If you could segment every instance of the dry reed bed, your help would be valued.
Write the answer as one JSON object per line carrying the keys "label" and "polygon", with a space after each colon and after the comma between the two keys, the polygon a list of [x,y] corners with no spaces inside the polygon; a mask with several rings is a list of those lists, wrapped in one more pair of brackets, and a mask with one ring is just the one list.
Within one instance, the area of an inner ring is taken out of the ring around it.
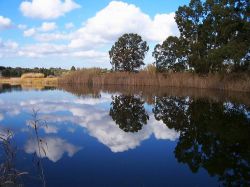
{"label": "dry reed bed", "polygon": [[24,73],[23,75],[22,73],[21,79],[32,78],[43,78],[46,76],[42,73]]}
{"label": "dry reed bed", "polygon": [[37,86],[57,86],[58,84],[58,78],[21,78],[0,78],[0,84],[18,85]]}
{"label": "dry reed bed", "polygon": [[120,85],[127,86],[125,85],[134,86],[150,86],[167,87],[190,88],[209,89],[226,90],[233,91],[250,92],[250,76],[245,74],[227,74],[229,75],[210,74],[205,76],[201,76],[193,73],[167,73],[169,74],[152,73],[144,71],[137,73],[116,72],[110,73],[103,73],[97,69],[89,71],[85,70],[81,71],[77,71],[64,76],[59,79],[59,84],[77,84],[82,85],[86,84],[94,86],[109,85]]}

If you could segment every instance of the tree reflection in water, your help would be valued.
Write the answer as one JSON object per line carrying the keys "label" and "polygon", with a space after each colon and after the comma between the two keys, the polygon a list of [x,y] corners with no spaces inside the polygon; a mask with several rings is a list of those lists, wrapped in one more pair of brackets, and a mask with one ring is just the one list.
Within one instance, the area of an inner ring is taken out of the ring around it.
{"label": "tree reflection in water", "polygon": [[238,104],[218,102],[212,102],[206,99],[191,100],[190,98],[186,97],[181,98],[175,97],[157,97],[153,112],[157,120],[162,120],[170,129],[174,129],[180,133],[180,137],[177,145],[175,149],[175,156],[179,162],[188,164],[192,172],[196,172],[201,168],[206,169],[210,175],[218,177],[222,185],[227,186],[250,186],[250,121],[249,116],[250,110],[248,106]]}
{"label": "tree reflection in water", "polygon": [[111,108],[109,113],[112,118],[120,128],[121,129],[126,132],[137,132],[142,129],[142,125],[146,124],[149,119],[149,117],[144,107],[144,102],[138,97],[129,95],[131,96],[119,95],[121,96],[112,96]]}

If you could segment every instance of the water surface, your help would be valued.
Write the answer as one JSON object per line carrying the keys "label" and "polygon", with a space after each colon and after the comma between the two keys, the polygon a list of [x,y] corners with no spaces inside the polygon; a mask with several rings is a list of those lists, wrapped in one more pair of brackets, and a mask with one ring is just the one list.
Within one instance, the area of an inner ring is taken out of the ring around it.
{"label": "water surface", "polygon": [[[250,185],[250,99],[247,94],[218,92],[207,90],[189,90],[149,88],[133,88],[115,87],[101,88],[73,87],[69,86],[58,89],[44,88],[43,90],[25,89],[19,86],[13,87],[5,85],[0,87],[0,135],[5,137],[9,129],[13,133],[10,143],[15,149],[15,157],[11,166],[20,172],[27,172],[27,174],[17,177],[15,183],[27,186],[42,186],[44,181],[41,180],[41,168],[36,164],[41,162],[45,178],[46,186],[158,186],[209,186],[246,186]],[[35,132],[31,125],[33,112],[38,111],[38,118],[47,124],[41,124],[37,130],[39,138],[43,143],[42,152],[37,145]],[[2,145],[1,152],[1,164],[6,162],[6,154]]]}

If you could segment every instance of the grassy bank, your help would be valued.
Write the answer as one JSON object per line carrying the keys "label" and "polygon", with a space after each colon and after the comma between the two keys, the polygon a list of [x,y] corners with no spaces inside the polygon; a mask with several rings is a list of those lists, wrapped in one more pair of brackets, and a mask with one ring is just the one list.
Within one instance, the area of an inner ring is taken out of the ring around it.
{"label": "grassy bank", "polygon": [[58,82],[58,78],[0,78],[0,84],[4,84],[17,85],[24,85],[28,87],[31,86],[35,87],[40,86],[57,86]]}
{"label": "grassy bank", "polygon": [[104,73],[97,69],[93,69],[89,70],[83,70],[72,72],[64,76],[59,79],[59,84],[76,84],[81,85],[86,84],[94,86],[109,85],[135,86],[149,86],[168,87],[187,88],[210,89],[224,90],[235,91],[250,92],[250,76],[246,74],[229,74],[225,75],[213,74],[209,74],[205,76],[201,76],[197,74],[191,73],[171,73],[163,74],[146,71],[142,71],[138,73],[115,72],[111,73]]}

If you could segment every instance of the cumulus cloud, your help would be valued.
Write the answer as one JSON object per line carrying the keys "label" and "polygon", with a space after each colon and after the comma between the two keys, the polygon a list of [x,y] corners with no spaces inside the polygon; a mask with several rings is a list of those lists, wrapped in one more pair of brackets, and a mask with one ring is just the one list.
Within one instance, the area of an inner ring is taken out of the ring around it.
{"label": "cumulus cloud", "polygon": [[[73,30],[72,28],[76,28],[72,22],[64,24],[65,31],[56,30],[57,26],[55,22],[43,22],[40,26],[29,28],[24,25],[20,25],[17,27],[23,31],[23,37],[32,37],[37,43],[26,44],[19,47],[14,51],[10,50],[0,53],[0,56],[8,56],[38,58],[44,58],[52,56],[61,57],[66,57],[81,58],[87,64],[92,67],[91,62],[96,62],[102,64],[106,63],[108,67],[109,61],[107,49],[123,34],[132,32],[140,34],[142,37],[150,43],[161,42],[166,39],[170,35],[178,35],[179,33],[174,18],[174,13],[164,14],[158,14],[152,17],[145,13],[138,7],[132,4],[119,1],[112,1],[94,16],[85,21],[81,27]],[[23,10],[30,6],[28,11],[33,14],[26,14],[35,17],[46,17],[50,18],[59,16],[58,11],[63,9],[59,7],[72,5],[73,1],[69,0],[62,2],[62,0],[34,0],[30,1],[24,1],[20,6]],[[152,57],[147,57],[145,61],[150,62]],[[10,52],[9,55],[5,53]]]}
{"label": "cumulus cloud", "polygon": [[11,25],[11,19],[1,16],[0,17],[0,29],[5,29],[10,27]]}
{"label": "cumulus cloud", "polygon": [[[72,62],[72,58],[80,58],[85,62],[86,66],[97,66],[93,62],[99,63],[101,66],[109,67],[108,50],[111,46],[122,34],[131,32],[140,34],[143,38],[145,40],[154,45],[157,42],[161,42],[171,35],[177,35],[179,34],[177,26],[174,19],[175,13],[157,14],[152,17],[145,13],[138,7],[132,4],[119,1],[112,1],[94,16],[84,21],[84,23],[80,28],[76,28],[72,22],[64,23],[65,31],[56,30],[57,26],[55,22],[44,22],[40,26],[28,28],[24,25],[20,25],[17,27],[23,31],[23,37],[31,37],[37,42],[29,44],[25,44],[21,46],[14,52],[10,50],[4,52],[11,52],[8,54],[0,53],[0,57],[7,56],[35,58],[48,58],[52,56],[59,57],[69,57]],[[28,1],[23,1],[20,7],[27,16],[47,19],[51,19],[64,14],[60,14],[63,6],[72,7],[74,3],[73,0],[68,0],[64,1],[60,0],[30,0]],[[150,53],[145,59],[146,63],[153,61]]]}
{"label": "cumulus cloud", "polygon": [[29,29],[24,31],[23,34],[25,37],[29,37],[33,36],[36,32],[36,29],[35,28],[31,28]]}
{"label": "cumulus cloud", "polygon": [[143,36],[143,38],[149,41],[155,41],[157,42],[165,40],[168,36],[173,35],[178,35],[178,31],[177,26],[174,19],[174,13],[166,14],[157,14],[153,19],[148,15],[143,12],[137,7],[134,5],[123,2],[117,1],[112,1],[109,5],[100,11],[93,17],[87,20],[86,24],[83,27],[76,31],[69,46],[75,48],[79,47],[83,47],[89,44],[89,43],[94,44],[107,43],[113,42],[120,36],[125,33],[137,33]]}
{"label": "cumulus cloud", "polygon": [[0,50],[2,48],[15,49],[19,46],[18,45],[16,42],[9,40],[5,42],[0,38]]}
{"label": "cumulus cloud", "polygon": [[56,41],[69,40],[70,36],[66,34],[58,33],[40,33],[38,34],[37,34],[34,36],[34,40],[35,39],[40,42],[49,42]]}
{"label": "cumulus cloud", "polygon": [[46,32],[54,30],[58,27],[57,26],[55,22],[43,22],[40,28],[38,28],[39,31]]}
{"label": "cumulus cloud", "polygon": [[23,57],[28,57],[39,58],[51,56],[61,56],[68,57],[85,58],[85,60],[91,60],[95,59],[95,62],[103,62],[108,61],[108,54],[105,52],[98,51],[94,50],[79,50],[75,51],[75,50],[68,47],[67,45],[46,43],[39,43],[35,44],[32,44],[24,46],[18,49],[17,55]]}
{"label": "cumulus cloud", "polygon": [[23,30],[27,29],[27,25],[21,24],[20,23],[17,27],[18,29]]}
{"label": "cumulus cloud", "polygon": [[13,56],[14,54],[15,56],[19,45],[17,45],[19,44],[11,40],[3,41],[0,37],[0,58]]}
{"label": "cumulus cloud", "polygon": [[71,22],[67,23],[65,25],[66,30],[67,29],[71,29],[75,27],[73,23]]}
{"label": "cumulus cloud", "polygon": [[55,19],[66,14],[67,13],[75,9],[80,8],[80,5],[79,5],[72,0],[63,0],[65,1],[59,0],[34,0],[30,1],[23,1],[20,6],[20,9],[23,15],[27,17],[42,19]]}
{"label": "cumulus cloud", "polygon": [[[55,22],[43,22],[40,27],[36,27],[30,28],[26,30],[23,29],[26,29],[27,27],[28,26],[24,25],[17,26],[21,28],[24,30],[23,34],[26,37],[34,37],[35,39],[38,38],[37,40],[39,40],[39,37],[41,37],[41,41],[49,41],[51,40],[50,38],[53,38],[54,41],[56,37],[57,36],[51,35],[49,34],[51,33],[45,33],[45,34],[43,33],[41,34],[37,32],[47,32],[52,31],[58,28],[57,27],[57,26]],[[47,36],[46,38],[47,34],[50,37],[46,40]],[[60,38],[57,39],[64,39],[60,37]],[[43,36],[44,35],[46,36]],[[44,38],[46,39],[43,39]]]}
{"label": "cumulus cloud", "polygon": [[[61,159],[64,153],[67,153],[68,156],[71,157],[80,150],[82,149],[82,148],[69,143],[65,140],[57,137],[47,137],[43,138],[43,140],[46,144],[46,145],[44,148],[46,152],[46,155],[42,150],[41,154],[41,158],[47,157],[50,160],[54,162],[56,162]],[[29,154],[35,153],[36,152],[38,156],[39,154],[39,149],[35,140],[31,139],[27,141],[24,147],[25,152]]]}

